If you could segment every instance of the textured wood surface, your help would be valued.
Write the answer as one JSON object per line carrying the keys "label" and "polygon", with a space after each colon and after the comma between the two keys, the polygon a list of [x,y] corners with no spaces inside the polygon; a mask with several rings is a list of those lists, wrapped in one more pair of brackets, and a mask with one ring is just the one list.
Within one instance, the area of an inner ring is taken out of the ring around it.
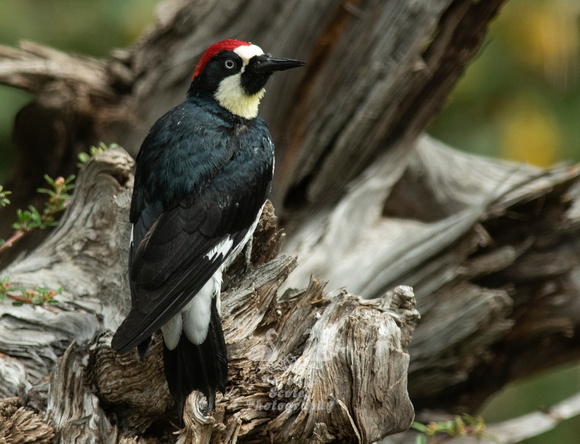
{"label": "textured wood surface", "polygon": [[[260,111],[269,124],[277,149],[277,169],[272,199],[288,229],[305,217],[338,200],[348,182],[356,178],[379,155],[411,140],[419,134],[443,105],[445,97],[482,42],[487,25],[504,1],[436,0],[427,2],[411,0],[352,0],[347,2],[328,0],[269,1],[266,8],[261,0],[167,0],[158,5],[159,19],[155,27],[130,49],[114,51],[106,61],[65,54],[33,44],[23,44],[20,49],[0,48],[0,82],[26,89],[36,94],[36,99],[20,111],[15,123],[15,140],[18,147],[18,160],[5,187],[15,192],[11,197],[15,205],[25,207],[42,181],[42,174],[68,174],[75,171],[76,154],[101,141],[118,143],[135,155],[148,129],[158,117],[183,99],[196,63],[205,49],[216,41],[234,36],[261,45],[267,53],[306,60],[306,67],[293,73],[280,73],[270,83]],[[0,237],[4,237],[10,226],[0,208]]]}
{"label": "textured wood surface", "polygon": [[[55,435],[60,442],[152,442],[188,441],[259,442],[265,441],[371,442],[408,426],[414,407],[471,412],[506,383],[578,357],[580,236],[579,169],[571,166],[545,170],[462,154],[421,135],[430,118],[445,104],[443,99],[481,43],[487,24],[503,1],[442,0],[430,2],[365,0],[342,2],[326,0],[264,3],[256,0],[168,1],[161,3],[158,24],[134,46],[100,62],[26,43],[17,49],[0,48],[0,81],[33,92],[37,98],[19,112],[14,129],[20,155],[7,188],[14,190],[14,206],[25,208],[43,173],[65,175],[75,169],[76,153],[101,140],[124,144],[133,155],[153,120],[182,99],[196,60],[211,42],[233,36],[257,43],[270,53],[307,60],[307,68],[293,75],[280,74],[271,81],[262,109],[276,140],[278,158],[274,202],[286,232],[280,229],[271,207],[265,214],[255,238],[250,269],[242,260],[232,265],[225,283],[223,315],[230,360],[230,386],[212,419],[199,414],[201,399],[189,398],[187,427],[174,437],[173,412],[162,375],[158,344],[143,363],[134,355],[116,356],[107,344],[127,307],[126,252],[133,161],[123,150],[114,150],[89,163],[79,178],[76,195],[60,226],[45,239],[31,237],[2,262],[18,259],[1,271],[16,285],[64,288],[58,307],[17,307],[0,303],[0,414],[9,419],[1,433],[15,433],[23,422],[37,428],[39,443]],[[296,410],[273,411],[277,395],[295,400]],[[0,238],[13,222],[11,208],[0,213]]]}
{"label": "textured wood surface", "polygon": [[565,166],[547,170],[469,155],[452,150],[425,136],[417,141],[412,152],[388,153],[376,160],[363,177],[352,185],[336,206],[303,222],[288,240],[282,252],[299,255],[300,264],[285,285],[292,287],[304,282],[312,274],[326,277],[331,287],[346,286],[349,290],[368,298],[375,298],[394,285],[403,284],[413,286],[422,318],[414,335],[410,350],[409,390],[415,406],[473,412],[490,395],[509,381],[523,378],[579,357],[578,331],[580,327],[579,286],[576,278],[580,264],[579,166]]}
{"label": "textured wood surface", "polygon": [[[202,418],[202,423],[209,421],[213,427],[198,428],[199,402],[191,402],[189,424],[181,433],[182,442],[206,442],[198,436],[202,429],[221,442],[259,442],[273,435],[277,442],[308,441],[322,433],[318,442],[363,440],[369,442],[406,429],[415,415],[407,393],[408,346],[418,317],[411,288],[401,287],[374,301],[365,301],[342,290],[326,293],[322,282],[314,281],[304,290],[278,295],[278,290],[296,264],[294,256],[277,256],[282,237],[271,205],[267,206],[255,237],[251,268],[241,259],[230,266],[222,301],[222,315],[230,365],[227,393],[217,401],[214,418]],[[0,372],[11,384],[3,387],[3,397],[35,395],[37,408],[47,411],[42,426],[53,432],[58,442],[118,442],[139,434],[148,439],[171,440],[176,418],[163,373],[160,341],[142,362],[136,352],[119,357],[110,347],[111,332],[120,322],[129,298],[126,282],[125,248],[129,235],[127,220],[133,161],[122,149],[112,149],[90,161],[79,176],[75,197],[60,225],[35,253],[7,268],[13,286],[26,286],[40,282],[49,287],[65,287],[58,306],[15,306],[0,303],[0,350],[8,356],[0,357]]]}

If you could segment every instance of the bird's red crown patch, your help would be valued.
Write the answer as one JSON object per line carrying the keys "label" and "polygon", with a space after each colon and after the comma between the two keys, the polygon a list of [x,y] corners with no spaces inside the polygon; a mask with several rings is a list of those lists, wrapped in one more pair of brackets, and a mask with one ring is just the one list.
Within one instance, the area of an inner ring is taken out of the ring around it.
{"label": "bird's red crown patch", "polygon": [[228,51],[232,51],[237,48],[241,46],[251,46],[251,43],[246,42],[238,40],[231,39],[227,39],[214,44],[209,47],[205,52],[201,58],[196,68],[192,78],[193,79],[202,71],[207,63],[216,55],[220,52],[224,50]]}

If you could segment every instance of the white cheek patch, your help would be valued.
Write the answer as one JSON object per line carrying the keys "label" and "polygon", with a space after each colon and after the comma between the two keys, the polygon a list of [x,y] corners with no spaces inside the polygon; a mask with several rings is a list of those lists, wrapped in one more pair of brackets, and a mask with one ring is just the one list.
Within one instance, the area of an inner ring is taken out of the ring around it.
{"label": "white cheek patch", "polygon": [[265,93],[264,87],[257,93],[253,95],[246,94],[241,85],[241,73],[225,78],[220,84],[214,96],[220,105],[227,109],[234,114],[247,119],[254,119],[258,114],[258,110],[260,102]]}

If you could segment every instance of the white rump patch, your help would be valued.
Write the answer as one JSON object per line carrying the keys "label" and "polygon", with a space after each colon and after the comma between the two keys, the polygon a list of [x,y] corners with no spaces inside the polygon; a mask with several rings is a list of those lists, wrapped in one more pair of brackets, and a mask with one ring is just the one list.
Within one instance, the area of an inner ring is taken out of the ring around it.
{"label": "white rump patch", "polygon": [[221,289],[222,273],[220,268],[212,277],[182,311],[183,319],[183,330],[188,340],[193,343],[199,345],[203,343],[207,336],[211,315],[211,309],[212,299],[219,294]]}
{"label": "white rump patch", "polygon": [[174,316],[171,320],[161,327],[163,338],[166,345],[168,349],[172,350],[176,348],[179,342],[181,336],[182,328],[182,317],[180,312],[178,315]]}
{"label": "white rump patch", "polygon": [[161,328],[165,344],[168,349],[172,350],[176,348],[179,342],[181,335],[184,333],[189,341],[197,345],[203,344],[207,336],[211,315],[211,306],[213,297],[217,297],[217,307],[219,313],[219,297],[222,281],[222,272],[221,267],[182,310]]}

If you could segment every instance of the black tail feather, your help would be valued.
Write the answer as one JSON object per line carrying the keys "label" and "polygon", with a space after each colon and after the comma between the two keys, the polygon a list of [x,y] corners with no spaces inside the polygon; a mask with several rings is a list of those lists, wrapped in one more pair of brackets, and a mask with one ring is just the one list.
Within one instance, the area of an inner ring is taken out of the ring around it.
{"label": "black tail feather", "polygon": [[142,360],[144,360],[152,339],[152,337],[148,337],[137,346],[138,352],[141,359]]}
{"label": "black tail feather", "polygon": [[206,340],[200,345],[192,344],[183,333],[175,350],[170,350],[164,345],[164,365],[166,377],[170,391],[175,401],[180,425],[182,425],[183,411],[186,399],[192,391],[199,390],[205,395],[208,401],[208,411],[213,409],[215,405],[215,394],[217,390],[224,392],[227,379],[227,352],[219,315],[214,298],[212,302],[211,318]]}

